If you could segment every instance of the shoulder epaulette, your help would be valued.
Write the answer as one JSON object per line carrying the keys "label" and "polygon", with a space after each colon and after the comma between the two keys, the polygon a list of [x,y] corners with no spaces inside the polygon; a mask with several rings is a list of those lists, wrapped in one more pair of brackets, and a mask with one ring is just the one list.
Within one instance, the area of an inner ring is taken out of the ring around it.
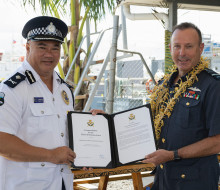
{"label": "shoulder epaulette", "polygon": [[214,71],[210,69],[208,69],[208,68],[204,70],[210,75],[217,80],[220,80],[220,75]]}
{"label": "shoulder epaulette", "polygon": [[3,83],[12,88],[16,87],[19,83],[25,80],[26,76],[18,72],[15,74]]}
{"label": "shoulder epaulette", "polygon": [[35,80],[34,76],[31,71],[27,70],[26,69],[25,74],[30,84],[32,84],[36,82],[36,78]]}

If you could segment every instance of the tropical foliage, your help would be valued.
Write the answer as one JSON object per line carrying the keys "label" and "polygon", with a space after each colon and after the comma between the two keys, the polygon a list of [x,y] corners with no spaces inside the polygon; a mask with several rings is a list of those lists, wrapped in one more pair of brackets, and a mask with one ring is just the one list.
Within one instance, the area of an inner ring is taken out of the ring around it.
{"label": "tropical foliage", "polygon": [[169,73],[170,71],[170,69],[173,65],[174,64],[172,59],[170,49],[169,47],[171,35],[172,34],[171,31],[167,30],[165,30],[165,74]]}

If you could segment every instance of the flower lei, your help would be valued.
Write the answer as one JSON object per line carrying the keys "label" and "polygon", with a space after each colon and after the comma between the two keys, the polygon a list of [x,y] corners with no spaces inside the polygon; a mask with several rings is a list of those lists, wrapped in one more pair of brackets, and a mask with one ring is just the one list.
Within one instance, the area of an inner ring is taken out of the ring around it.
{"label": "flower lei", "polygon": [[207,68],[208,68],[208,61],[204,59],[201,57],[199,64],[194,67],[185,78],[187,79],[184,83],[181,79],[179,86],[175,87],[174,94],[172,98],[170,97],[169,88],[167,87],[169,79],[174,72],[177,72],[177,68],[175,65],[171,68],[171,72],[170,73],[165,75],[163,79],[163,83],[160,85],[156,85],[154,88],[152,93],[150,97],[150,101],[152,113],[154,119],[154,123],[156,139],[159,140],[161,131],[161,129],[164,125],[164,121],[163,120],[167,115],[168,119],[171,115],[174,107],[176,103],[182,95],[186,90],[188,88],[194,84],[195,80],[199,81],[198,80],[197,75],[202,71]]}

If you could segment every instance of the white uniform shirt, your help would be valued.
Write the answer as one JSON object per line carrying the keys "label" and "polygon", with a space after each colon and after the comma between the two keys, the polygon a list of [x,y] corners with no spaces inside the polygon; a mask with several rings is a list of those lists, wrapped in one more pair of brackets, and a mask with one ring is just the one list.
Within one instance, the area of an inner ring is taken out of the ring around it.
{"label": "white uniform shirt", "polygon": [[[31,71],[36,81],[35,83],[30,84],[27,77],[13,88],[8,86],[2,82],[0,86],[0,94],[2,91],[5,95],[4,100],[4,104],[0,106],[0,131],[14,135],[18,137],[27,143],[34,146],[43,148],[52,149],[63,146],[68,146],[67,117],[67,111],[73,111],[73,98],[70,90],[65,83],[64,84],[55,72],[53,74],[53,93],[50,91],[26,60],[23,64],[15,73],[19,72],[24,75],[26,70]],[[58,165],[46,162],[16,162],[7,160],[0,156],[0,190],[61,190],[62,178],[63,178],[66,188],[66,190],[73,190],[73,174],[67,165]],[[64,90],[66,92],[69,99],[69,104],[68,106],[61,94]]]}

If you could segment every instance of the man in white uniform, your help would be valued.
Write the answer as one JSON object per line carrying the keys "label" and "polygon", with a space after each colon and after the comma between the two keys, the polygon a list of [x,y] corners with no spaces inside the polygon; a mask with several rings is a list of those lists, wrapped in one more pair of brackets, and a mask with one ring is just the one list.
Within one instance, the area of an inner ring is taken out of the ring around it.
{"label": "man in white uniform", "polygon": [[69,190],[73,190],[73,175],[68,165],[72,163],[76,155],[68,146],[67,117],[67,111],[73,111],[73,97],[70,88],[58,75],[54,70],[59,61],[60,57],[61,44],[67,33],[68,29],[65,23],[57,18],[43,16],[34,18],[27,22],[23,29],[22,33],[23,37],[27,39],[26,50],[26,59],[18,70],[0,85],[0,190],[59,190],[64,189]]}

